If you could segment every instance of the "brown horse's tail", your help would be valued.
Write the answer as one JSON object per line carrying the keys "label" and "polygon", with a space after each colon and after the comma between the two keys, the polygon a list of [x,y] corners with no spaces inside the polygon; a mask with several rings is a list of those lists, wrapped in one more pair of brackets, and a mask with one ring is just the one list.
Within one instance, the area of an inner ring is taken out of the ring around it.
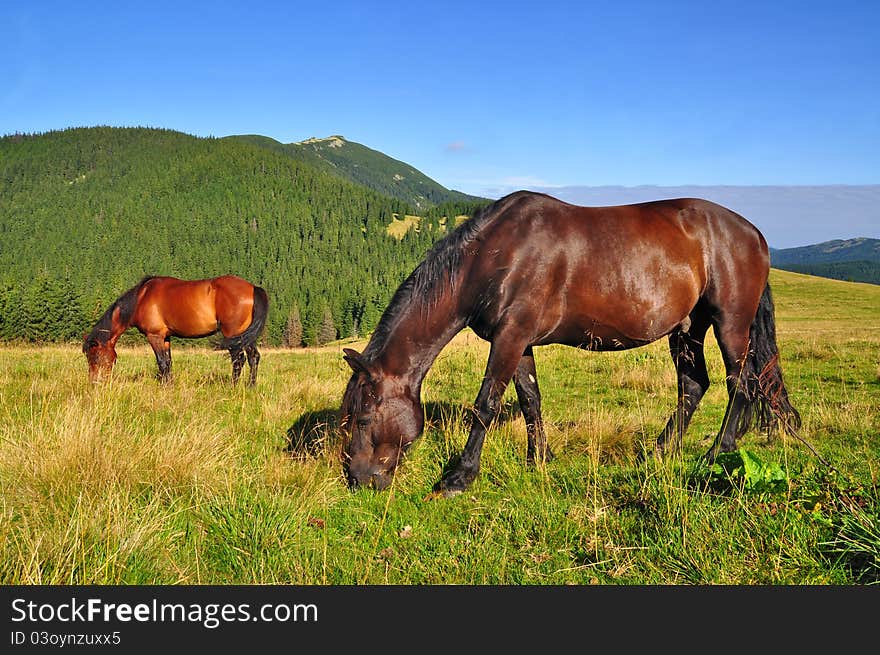
{"label": "brown horse's tail", "polygon": [[262,288],[258,286],[254,286],[254,293],[252,315],[252,319],[250,325],[240,334],[235,336],[222,339],[219,345],[219,349],[235,349],[244,348],[255,345],[265,326],[269,307],[269,300],[266,291]]}
{"label": "brown horse's tail", "polygon": [[740,379],[740,383],[748,399],[748,409],[740,415],[737,433],[741,434],[748,430],[753,423],[772,435],[780,423],[789,435],[796,436],[796,431],[801,425],[800,415],[790,402],[783,378],[776,339],[775,310],[769,283],[767,283],[761,297],[756,315],[750,329],[750,341],[749,352]]}

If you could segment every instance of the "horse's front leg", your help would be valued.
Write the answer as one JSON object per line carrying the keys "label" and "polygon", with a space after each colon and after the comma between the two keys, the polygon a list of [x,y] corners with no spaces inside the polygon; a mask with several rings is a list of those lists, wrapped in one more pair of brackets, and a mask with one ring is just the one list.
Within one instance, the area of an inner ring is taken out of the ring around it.
{"label": "horse's front leg", "polygon": [[158,369],[158,377],[161,383],[168,383],[171,379],[171,368],[172,362],[170,344],[170,338],[159,335],[148,335],[148,340],[154,352],[156,358]]}
{"label": "horse's front leg", "polygon": [[506,337],[502,334],[493,341],[483,382],[475,402],[470,431],[466,444],[461,454],[449,463],[447,471],[435,487],[435,492],[447,497],[453,496],[469,487],[479,472],[480,456],[486,432],[499,411],[503,394],[515,371],[526,346],[523,339],[514,337]]}
{"label": "horse's front leg", "polygon": [[532,348],[528,346],[522,356],[514,374],[514,383],[521,411],[525,420],[527,432],[527,460],[528,464],[543,463],[553,459],[553,454],[548,446],[541,413],[541,397],[538,385],[536,368]]}

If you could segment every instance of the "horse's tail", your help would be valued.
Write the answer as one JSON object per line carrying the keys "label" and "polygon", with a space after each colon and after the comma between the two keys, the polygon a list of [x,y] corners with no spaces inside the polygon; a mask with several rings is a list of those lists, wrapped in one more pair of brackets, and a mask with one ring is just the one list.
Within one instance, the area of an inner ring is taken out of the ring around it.
{"label": "horse's tail", "polygon": [[254,286],[254,293],[251,324],[240,334],[235,336],[222,339],[219,346],[220,349],[235,349],[254,345],[264,329],[269,309],[269,300],[266,291],[262,288],[258,286]]}
{"label": "horse's tail", "polygon": [[761,296],[756,316],[751,326],[749,350],[740,379],[740,383],[748,399],[748,409],[740,414],[738,434],[743,434],[754,422],[760,428],[772,435],[780,423],[789,435],[796,436],[796,431],[801,425],[801,417],[790,401],[784,382],[776,339],[775,310],[769,282],[768,281]]}

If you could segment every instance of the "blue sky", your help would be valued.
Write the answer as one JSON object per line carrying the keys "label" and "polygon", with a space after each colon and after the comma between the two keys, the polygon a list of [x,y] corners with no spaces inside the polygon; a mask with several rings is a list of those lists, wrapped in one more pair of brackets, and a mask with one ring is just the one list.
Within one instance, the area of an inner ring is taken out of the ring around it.
{"label": "blue sky", "polygon": [[604,185],[880,184],[880,2],[626,2],[412,2],[108,2],[4,2],[0,44],[0,133],[41,132],[69,127],[100,125],[163,127],[199,136],[256,133],[287,142],[338,134],[410,163],[445,186],[484,196],[527,186]]}

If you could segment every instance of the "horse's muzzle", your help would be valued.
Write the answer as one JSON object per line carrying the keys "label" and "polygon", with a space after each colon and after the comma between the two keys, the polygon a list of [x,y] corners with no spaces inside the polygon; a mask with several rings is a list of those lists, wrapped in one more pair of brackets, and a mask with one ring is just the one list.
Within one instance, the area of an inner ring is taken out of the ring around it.
{"label": "horse's muzzle", "polygon": [[347,472],[348,486],[352,491],[360,487],[372,488],[378,491],[383,490],[389,486],[393,478],[393,474],[383,470],[378,467],[369,466],[357,468],[351,466]]}

